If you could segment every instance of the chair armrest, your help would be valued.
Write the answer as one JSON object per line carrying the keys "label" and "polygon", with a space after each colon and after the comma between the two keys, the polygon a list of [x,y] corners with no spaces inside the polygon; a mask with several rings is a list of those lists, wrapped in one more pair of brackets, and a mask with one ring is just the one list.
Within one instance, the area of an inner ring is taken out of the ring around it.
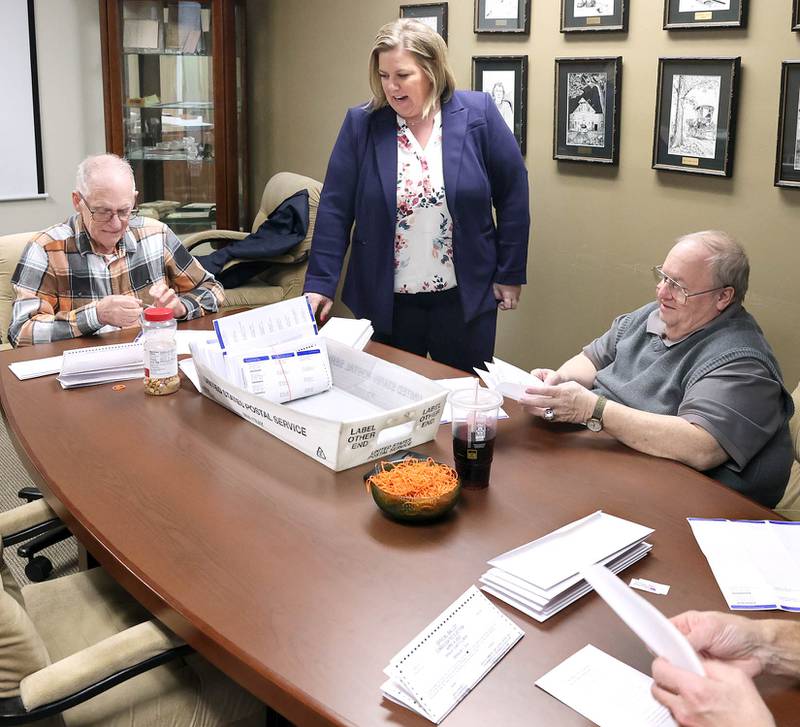
{"label": "chair armrest", "polygon": [[[190,650],[184,642],[156,622],[151,620],[131,627],[33,673],[22,679],[20,683],[20,697],[23,705],[28,712],[59,701],[70,700],[68,706],[60,705],[57,711],[73,706],[118,683],[124,679],[113,680],[114,676],[122,672],[132,672],[123,678],[133,677],[145,669],[136,669],[137,665],[150,661],[154,662],[147,669],[158,665],[169,659],[155,659],[163,654],[172,658]],[[97,689],[91,688],[104,680],[111,682]],[[78,701],[68,699],[75,696]]]}
{"label": "chair armrest", "polygon": [[43,498],[16,507],[10,510],[0,513],[0,534],[6,547],[34,536],[39,530],[37,526],[49,525],[44,530],[48,529],[59,519]]}
{"label": "chair armrest", "polygon": [[225,230],[206,230],[188,235],[182,239],[182,243],[187,250],[191,250],[199,245],[203,243],[210,243],[214,249],[217,249],[219,242],[226,242],[242,240],[250,233],[244,232]]}

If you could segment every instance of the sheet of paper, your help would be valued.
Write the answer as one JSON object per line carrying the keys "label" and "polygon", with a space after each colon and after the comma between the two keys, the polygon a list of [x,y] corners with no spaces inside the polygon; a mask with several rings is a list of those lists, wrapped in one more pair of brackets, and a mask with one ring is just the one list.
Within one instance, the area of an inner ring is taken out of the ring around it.
{"label": "sheet of paper", "polygon": [[33,360],[16,362],[9,364],[9,368],[19,380],[26,380],[32,378],[59,373],[61,369],[62,356],[57,356]]}
{"label": "sheet of paper", "polygon": [[674,665],[703,677],[705,672],[698,656],[683,634],[656,608],[626,585],[608,569],[601,565],[592,565],[582,571],[583,577],[606,602],[609,606],[644,643],[652,653],[665,658]]}
{"label": "sheet of paper", "polygon": [[180,330],[176,332],[177,354],[179,355],[191,353],[190,348],[190,343],[196,341],[201,343],[210,341],[216,343],[216,339],[214,331],[209,330],[205,331]]}
{"label": "sheet of paper", "polygon": [[536,685],[585,717],[601,727],[664,727],[676,725],[668,710],[657,702],[650,693],[651,678],[591,645],[587,645],[536,681]]}
{"label": "sheet of paper", "polygon": [[652,533],[653,529],[598,511],[591,515],[569,524],[537,540],[503,554],[489,561],[489,565],[496,567],[518,576],[543,589],[549,589],[578,573],[582,567],[598,562],[612,554],[620,551],[642,541]]}
{"label": "sheet of paper", "polygon": [[533,386],[542,385],[541,381],[526,371],[495,357],[492,362],[485,362],[486,371],[477,368],[473,369],[483,381],[488,388],[495,390],[507,397],[519,401],[527,388]]}
{"label": "sheet of paper", "polygon": [[647,579],[633,578],[628,585],[632,588],[644,591],[658,595],[667,595],[670,589],[670,585],[661,584]]}
{"label": "sheet of paper", "polygon": [[722,593],[732,610],[765,610],[778,609],[800,613],[800,522],[784,521],[742,521],[688,518],[692,531],[713,572]]}
{"label": "sheet of paper", "polygon": [[384,671],[390,679],[390,684],[382,687],[384,693],[420,713],[435,723],[439,723],[512,647],[525,633],[502,613],[473,585],[434,621],[396,655]]}
{"label": "sheet of paper", "polygon": [[[472,377],[457,377],[459,378],[440,379],[434,380],[439,384],[450,391],[454,391],[466,388],[474,387],[476,380]],[[452,422],[452,409],[449,400],[445,402],[445,404],[440,422],[443,424]],[[501,407],[498,414],[498,419],[505,419],[510,417]]]}
{"label": "sheet of paper", "polygon": [[290,340],[317,334],[317,328],[311,307],[305,295],[265,306],[215,320],[213,324],[221,348],[227,351],[244,344],[261,343],[269,345],[283,343]]}
{"label": "sheet of paper", "polygon": [[179,368],[194,386],[197,391],[201,393],[201,390],[199,378],[193,358],[184,358],[179,361]]}

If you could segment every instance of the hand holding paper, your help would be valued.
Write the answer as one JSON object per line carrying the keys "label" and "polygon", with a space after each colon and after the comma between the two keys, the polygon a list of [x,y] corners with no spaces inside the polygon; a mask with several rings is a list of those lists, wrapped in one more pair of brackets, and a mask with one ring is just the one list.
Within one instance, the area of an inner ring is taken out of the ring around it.
{"label": "hand holding paper", "polygon": [[653,696],[671,711],[679,724],[701,727],[774,727],[775,722],[751,679],[739,669],[717,661],[705,661],[706,677],[701,677],[674,666],[664,659],[659,657],[653,664]]}
{"label": "hand holding paper", "polygon": [[665,658],[672,664],[700,676],[704,676],[704,670],[698,655],[684,636],[661,612],[627,586],[604,566],[596,564],[583,569],[582,574],[584,578],[626,624],[646,645],[654,654]]}

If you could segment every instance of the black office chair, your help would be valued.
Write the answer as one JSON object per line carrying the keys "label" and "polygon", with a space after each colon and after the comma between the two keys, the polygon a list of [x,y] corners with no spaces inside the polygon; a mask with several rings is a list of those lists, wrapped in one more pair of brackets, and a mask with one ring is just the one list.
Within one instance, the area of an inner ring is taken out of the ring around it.
{"label": "black office chair", "polygon": [[[69,529],[57,518],[52,518],[38,525],[36,531],[24,537],[16,537],[14,544],[24,541],[17,549],[17,555],[28,561],[25,567],[25,574],[31,582],[41,582],[47,579],[53,570],[53,565],[50,559],[38,553],[48,547],[71,537]],[[18,497],[29,503],[43,498],[41,491],[34,487],[24,487],[18,491]]]}

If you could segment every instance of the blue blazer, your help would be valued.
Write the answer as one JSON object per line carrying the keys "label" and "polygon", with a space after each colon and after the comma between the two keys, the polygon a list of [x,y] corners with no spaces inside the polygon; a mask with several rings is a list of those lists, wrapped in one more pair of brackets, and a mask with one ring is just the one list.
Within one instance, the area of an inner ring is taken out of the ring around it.
{"label": "blue blazer", "polygon": [[[491,283],[514,285],[525,284],[530,217],[527,171],[516,140],[487,93],[456,91],[451,100],[442,105],[442,149],[445,193],[453,224],[453,253],[455,272],[466,322],[497,307]],[[396,198],[397,164],[396,113],[388,106],[373,112],[361,106],[349,109],[332,152],[319,204],[304,291],[334,297],[352,230],[352,246],[342,299],[357,317],[369,318],[378,332],[391,333],[394,283],[394,244],[397,208]],[[496,225],[492,213],[493,206],[496,213]]]}

